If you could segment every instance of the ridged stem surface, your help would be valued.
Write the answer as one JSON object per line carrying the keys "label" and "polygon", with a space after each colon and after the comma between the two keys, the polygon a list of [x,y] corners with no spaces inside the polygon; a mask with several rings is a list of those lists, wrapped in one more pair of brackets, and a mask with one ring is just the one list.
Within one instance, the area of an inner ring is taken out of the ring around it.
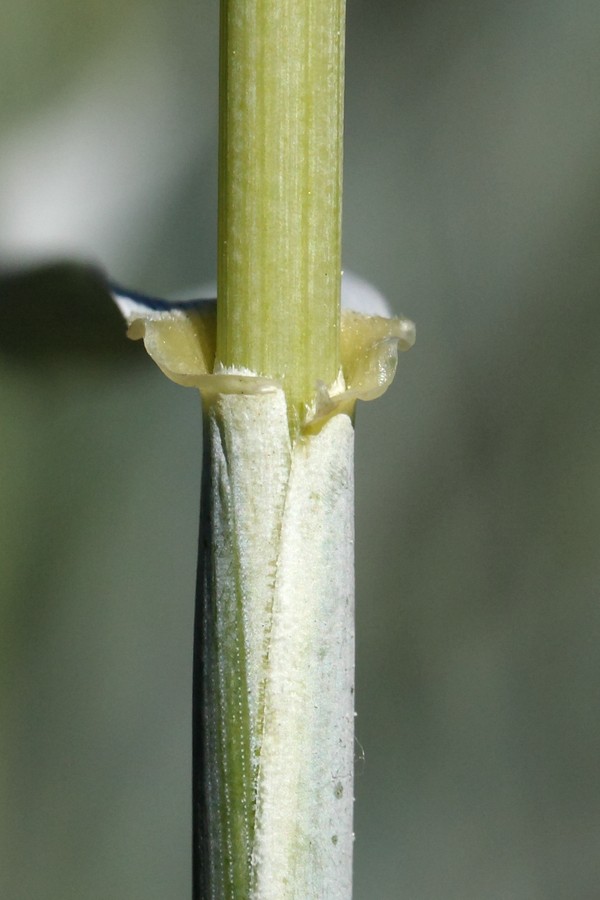
{"label": "ridged stem surface", "polygon": [[339,373],[344,23],[345,0],[223,0],[221,10],[218,292],[217,360],[225,367],[241,368],[279,380],[294,408],[311,402],[318,380],[330,386]]}

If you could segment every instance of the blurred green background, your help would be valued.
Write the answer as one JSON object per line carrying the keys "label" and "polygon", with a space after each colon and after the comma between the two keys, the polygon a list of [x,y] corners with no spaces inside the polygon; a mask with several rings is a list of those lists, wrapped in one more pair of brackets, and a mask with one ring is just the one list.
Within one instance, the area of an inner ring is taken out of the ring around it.
{"label": "blurred green background", "polygon": [[[600,8],[597,1],[348,0],[344,264],[372,281],[418,325],[418,346],[401,360],[396,383],[383,399],[359,408],[357,436],[357,667],[356,900],[596,900],[600,895]],[[199,402],[194,392],[171,385],[133,345],[116,358],[70,352],[59,323],[43,325],[51,352],[43,353],[22,336],[19,351],[0,353],[0,896],[9,900],[160,900],[189,897],[191,638],[201,445]],[[59,257],[96,261],[127,285],[158,294],[185,291],[214,277],[216,208],[217,1],[198,0],[0,0],[0,272]]]}

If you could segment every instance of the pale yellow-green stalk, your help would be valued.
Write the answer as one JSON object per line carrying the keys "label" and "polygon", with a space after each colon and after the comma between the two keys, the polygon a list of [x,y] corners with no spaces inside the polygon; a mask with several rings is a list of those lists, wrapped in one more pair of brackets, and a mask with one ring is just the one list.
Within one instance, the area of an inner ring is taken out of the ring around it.
{"label": "pale yellow-green stalk", "polygon": [[221,10],[221,30],[217,359],[224,367],[243,368],[280,381],[293,407],[311,402],[318,380],[329,387],[338,377],[340,357],[341,203],[345,0],[223,0]]}
{"label": "pale yellow-green stalk", "polygon": [[356,400],[379,396],[394,375],[398,345],[406,349],[415,337],[410,322],[340,311],[340,249],[344,19],[344,0],[222,0],[219,180],[218,303],[163,310],[124,300],[121,305],[133,337],[143,337],[150,353],[169,377],[202,391],[205,428],[194,678],[194,898],[216,900],[350,900],[352,888],[354,713],[353,413]]}

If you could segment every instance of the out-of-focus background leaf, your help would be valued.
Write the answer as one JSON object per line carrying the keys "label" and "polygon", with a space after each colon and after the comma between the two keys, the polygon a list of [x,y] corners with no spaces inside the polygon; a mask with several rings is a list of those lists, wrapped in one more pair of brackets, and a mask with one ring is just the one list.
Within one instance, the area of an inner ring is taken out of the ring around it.
{"label": "out-of-focus background leaf", "polygon": [[[357,442],[358,775],[356,789],[356,898],[430,900],[596,900],[600,882],[600,88],[600,7],[595,0],[506,3],[349,0],[344,263],[379,285],[395,307],[418,322],[418,345],[401,362],[396,383],[382,400],[359,409]],[[9,900],[160,900],[189,896],[191,631],[201,443],[198,397],[166,381],[135,346],[104,355],[101,330],[114,324],[90,318],[90,353],[70,351],[82,338],[47,319],[16,350],[0,307],[0,896]],[[0,0],[0,273],[68,257],[100,264],[123,283],[157,294],[183,291],[215,276],[217,3],[198,0]],[[53,262],[19,304],[39,303],[41,283],[51,304],[59,270]]]}

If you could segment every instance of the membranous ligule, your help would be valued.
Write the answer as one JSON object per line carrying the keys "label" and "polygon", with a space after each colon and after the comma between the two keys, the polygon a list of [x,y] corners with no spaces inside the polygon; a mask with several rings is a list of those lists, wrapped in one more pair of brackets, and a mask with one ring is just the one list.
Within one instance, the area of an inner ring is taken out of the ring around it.
{"label": "membranous ligule", "polygon": [[[283,386],[261,374],[243,370],[232,370],[222,367],[216,357],[216,301],[207,300],[191,303],[148,305],[117,295],[116,299],[128,323],[128,335],[133,339],[143,339],[148,353],[164,373],[177,384],[198,388],[204,396],[227,393],[259,393],[279,389]],[[303,426],[309,427],[340,409],[349,409],[357,399],[372,400],[383,394],[393,379],[396,368],[398,351],[410,349],[415,339],[415,327],[409,319],[366,314],[345,308],[342,312],[340,349],[341,370],[334,384],[315,383],[314,397],[307,403]]]}

